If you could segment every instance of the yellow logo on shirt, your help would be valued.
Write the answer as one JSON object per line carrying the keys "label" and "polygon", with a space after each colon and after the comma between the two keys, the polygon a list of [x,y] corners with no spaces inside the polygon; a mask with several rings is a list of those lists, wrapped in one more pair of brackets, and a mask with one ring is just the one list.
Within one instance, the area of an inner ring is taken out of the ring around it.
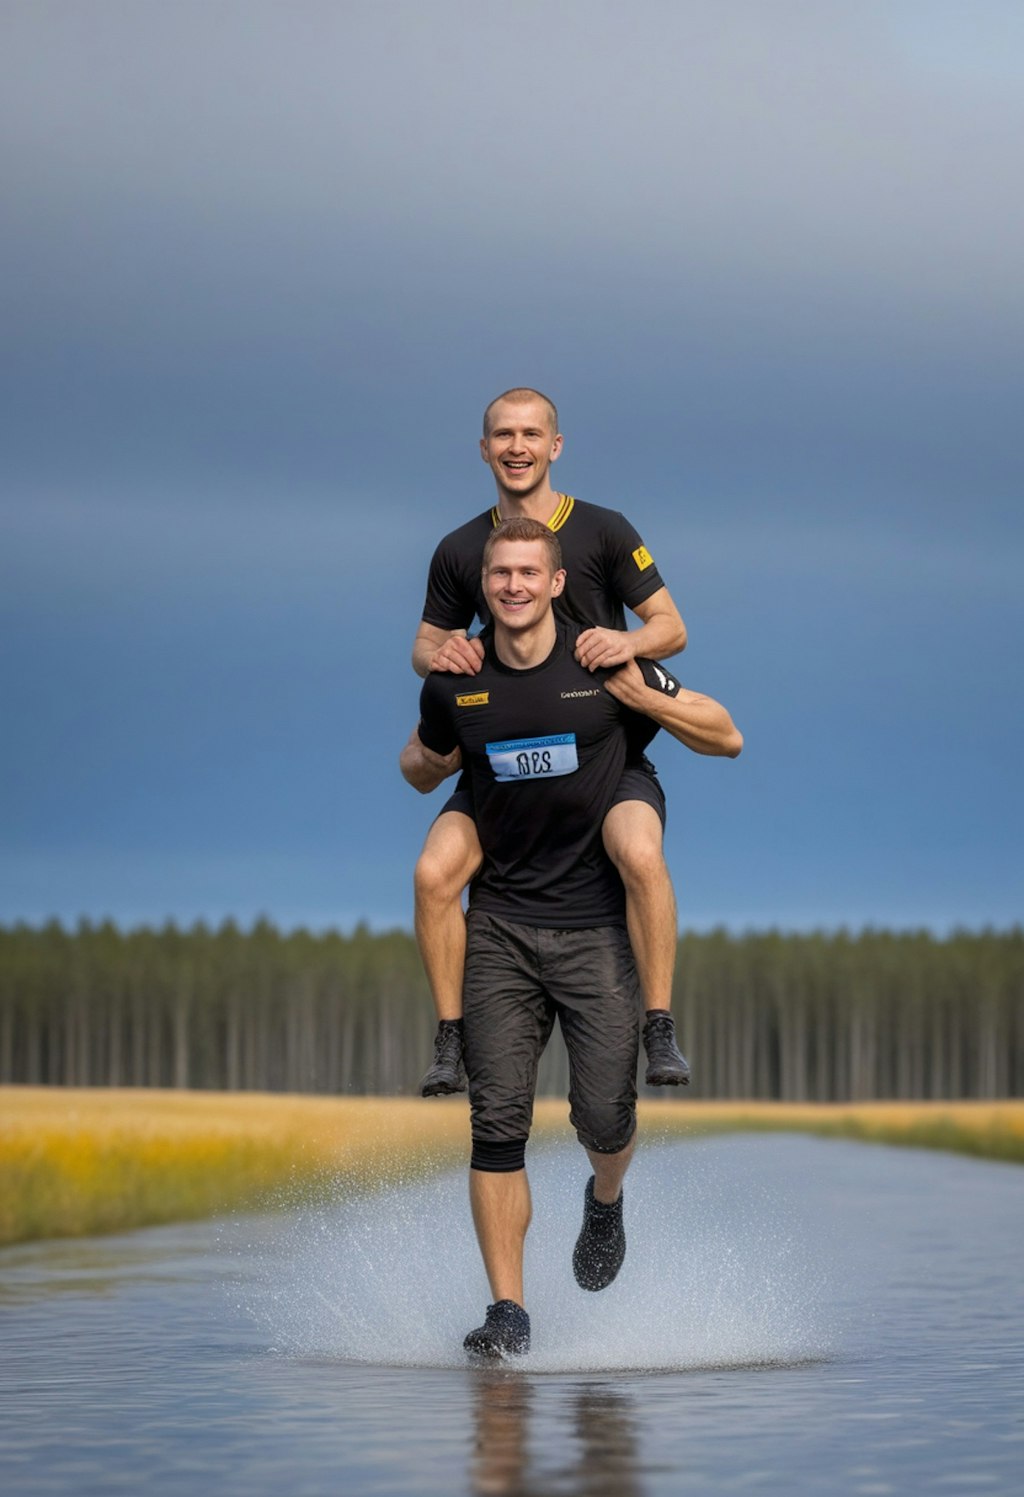
{"label": "yellow logo on shirt", "polygon": [[456,696],[456,705],[459,707],[469,707],[489,704],[489,692],[484,691],[470,694],[462,694]]}
{"label": "yellow logo on shirt", "polygon": [[643,571],[654,564],[653,558],[647,549],[642,545],[632,552],[633,558],[639,570]]}

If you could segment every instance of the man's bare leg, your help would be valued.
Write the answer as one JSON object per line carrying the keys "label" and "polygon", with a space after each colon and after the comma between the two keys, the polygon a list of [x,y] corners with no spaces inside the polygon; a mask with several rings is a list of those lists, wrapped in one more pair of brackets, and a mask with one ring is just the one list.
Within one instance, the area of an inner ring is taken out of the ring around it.
{"label": "man's bare leg", "polygon": [[633,1157],[637,1135],[636,1130],[626,1147],[615,1154],[598,1153],[590,1150],[586,1151],[595,1175],[594,1194],[595,1200],[609,1205],[617,1201],[620,1195],[624,1177]]}
{"label": "man's bare leg", "polygon": [[519,1305],[524,1306],[523,1265],[524,1244],[532,1213],[532,1204],[526,1170],[495,1172],[470,1169],[470,1201],[477,1238],[494,1301],[510,1300]]}
{"label": "man's bare leg", "polygon": [[603,1289],[615,1279],[625,1257],[626,1241],[623,1220],[622,1182],[634,1152],[636,1136],[635,1130],[630,1142],[616,1155],[587,1150],[594,1173],[593,1180],[588,1180],[585,1195],[583,1224],[573,1252],[574,1277],[581,1288],[593,1291]]}
{"label": "man's bare leg", "polygon": [[463,1346],[473,1358],[500,1360],[524,1354],[530,1350],[530,1321],[523,1305],[523,1250],[532,1212],[530,1193],[525,1168],[506,1172],[481,1170],[470,1168],[470,1197],[475,1230],[494,1302],[488,1306],[484,1324],[467,1334]]}
{"label": "man's bare leg", "polygon": [[660,818],[652,806],[643,801],[624,801],[610,808],[602,828],[605,849],[621,875],[626,895],[627,925],[641,987],[647,1019],[643,1035],[649,1061],[646,1080],[649,1085],[688,1084],[689,1068],[676,1043],[671,1012],[672,986],[678,939],[677,909],[672,884],[663,853],[663,831]]}
{"label": "man's bare leg", "polygon": [[678,936],[676,904],[671,879],[664,857],[662,822],[653,807],[642,801],[624,801],[610,808],[601,830],[606,851],[620,873],[626,892],[627,924],[646,1009],[671,1009],[672,985]]}
{"label": "man's bare leg", "polygon": [[482,852],[475,824],[471,818],[456,810],[441,813],[432,825],[415,869],[414,879],[416,939],[439,1021],[459,1020],[462,1015],[462,989],[466,942],[466,928],[461,899],[462,892],[481,864]]}
{"label": "man's bare leg", "polygon": [[433,823],[415,870],[415,928],[418,946],[438,1016],[433,1062],[422,1079],[420,1089],[423,1096],[443,1095],[466,1090],[462,1064],[462,991],[466,944],[466,927],[461,898],[462,891],[483,860],[475,825],[470,817],[457,811],[443,812]]}

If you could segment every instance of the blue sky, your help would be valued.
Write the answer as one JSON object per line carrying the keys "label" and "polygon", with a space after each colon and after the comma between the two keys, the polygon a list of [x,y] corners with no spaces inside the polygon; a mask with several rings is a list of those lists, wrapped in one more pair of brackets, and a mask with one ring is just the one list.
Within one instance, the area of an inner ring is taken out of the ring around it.
{"label": "blue sky", "polygon": [[524,3],[66,3],[7,1],[0,19],[0,180],[5,219],[0,282],[0,920],[113,916],[122,923],[269,916],[285,925],[409,925],[414,856],[441,796],[422,801],[398,779],[396,756],[415,719],[418,687],[408,663],[430,552],[440,535],[492,501],[476,445],[482,406],[503,387],[531,382],[557,399],[566,440],[558,486],[629,514],[653,552],[691,631],[678,674],[728,703],[747,740],[741,760],[710,763],[666,742],[654,754],[670,800],[668,846],[684,927],[1005,926],[1021,918],[1021,490],[1024,10],[992,0],[746,0]]}

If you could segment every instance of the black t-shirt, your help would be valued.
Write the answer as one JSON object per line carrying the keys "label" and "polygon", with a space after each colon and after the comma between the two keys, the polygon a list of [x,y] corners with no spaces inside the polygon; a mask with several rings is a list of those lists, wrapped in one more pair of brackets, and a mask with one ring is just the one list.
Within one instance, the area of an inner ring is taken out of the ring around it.
{"label": "black t-shirt", "polygon": [[[618,629],[626,628],[624,606],[634,609],[665,585],[656,566],[635,528],[618,512],[564,496],[548,525],[558,536],[567,575],[564,591],[555,601],[556,616],[573,621],[582,628],[596,626]],[[491,621],[481,587],[482,551],[488,536],[501,519],[497,508],[490,509],[444,537],[437,547],[431,562],[422,621],[445,630],[469,629],[475,616],[485,624]]]}
{"label": "black t-shirt", "polygon": [[[523,671],[505,666],[497,657],[489,630],[485,635],[485,662],[473,678],[434,672],[425,679],[421,694],[420,738],[426,747],[443,755],[459,745],[471,786],[484,862],[470,889],[470,906],[524,924],[555,928],[579,928],[623,922],[625,896],[617,873],[604,850],[600,829],[626,762],[626,721],[634,717],[603,686],[611,671],[588,672],[572,656],[579,627],[561,621],[552,653],[542,664]],[[639,661],[649,683],[675,696],[679,684],[665,670]]]}

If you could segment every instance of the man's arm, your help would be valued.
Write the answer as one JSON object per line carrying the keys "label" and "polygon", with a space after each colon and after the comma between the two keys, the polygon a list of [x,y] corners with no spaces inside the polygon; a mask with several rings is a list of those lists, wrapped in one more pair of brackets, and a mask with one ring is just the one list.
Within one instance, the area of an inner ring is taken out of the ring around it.
{"label": "man's arm", "polygon": [[622,631],[596,627],[583,631],[578,637],[575,655],[580,664],[590,670],[620,666],[639,656],[652,659],[665,659],[680,652],[685,648],[687,637],[685,625],[667,589],[663,586],[631,610],[642,620],[640,629]]}
{"label": "man's arm", "polygon": [[625,706],[650,718],[690,749],[701,754],[737,758],[743,746],[743,738],[725,707],[710,697],[689,691],[680,685],[673,696],[647,685],[639,665],[633,660],[609,677],[605,684],[609,692]]}
{"label": "man's arm", "polygon": [[421,621],[415,638],[412,655],[413,668],[419,676],[424,677],[431,671],[445,671],[450,673],[473,675],[480,670],[484,656],[483,646],[478,639],[469,640],[464,630],[447,630]]}
{"label": "man's arm", "polygon": [[458,746],[447,755],[435,753],[423,744],[417,727],[412,733],[400,756],[400,769],[403,776],[412,787],[423,794],[429,793],[450,776],[461,768],[461,751]]}

